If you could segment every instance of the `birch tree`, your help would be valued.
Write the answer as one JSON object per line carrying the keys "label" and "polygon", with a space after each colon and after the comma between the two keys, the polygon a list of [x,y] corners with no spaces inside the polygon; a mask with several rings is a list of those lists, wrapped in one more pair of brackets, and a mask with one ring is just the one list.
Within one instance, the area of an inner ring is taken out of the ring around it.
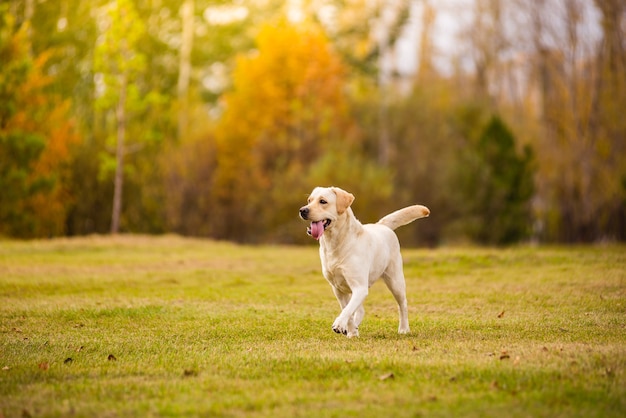
{"label": "birch tree", "polygon": [[101,91],[96,103],[97,107],[109,115],[115,120],[114,124],[115,160],[113,164],[115,168],[113,204],[111,226],[111,233],[119,233],[124,180],[124,157],[127,152],[126,135],[129,118],[131,112],[145,106],[145,102],[140,98],[138,87],[134,83],[138,76],[145,70],[146,64],[145,58],[139,51],[138,46],[140,41],[145,33],[145,28],[131,0],[117,0],[104,7],[102,31],[99,42],[95,50],[94,70],[99,84],[95,87]]}
{"label": "birch tree", "polygon": [[189,111],[188,98],[188,92],[191,73],[191,53],[193,45],[194,33],[194,0],[185,0],[180,9],[180,13],[182,22],[182,42],[180,50],[179,63],[179,72],[177,88],[177,92],[179,104],[178,117],[178,136],[179,140],[186,136],[187,130],[188,119],[187,115]]}

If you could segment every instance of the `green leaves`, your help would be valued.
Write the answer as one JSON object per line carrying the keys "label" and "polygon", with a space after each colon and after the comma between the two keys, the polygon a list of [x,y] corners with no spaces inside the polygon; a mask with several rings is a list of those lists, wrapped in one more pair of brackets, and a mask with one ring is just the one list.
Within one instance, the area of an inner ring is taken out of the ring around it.
{"label": "green leaves", "polygon": [[117,0],[99,9],[99,13],[102,20],[101,28],[102,30],[94,51],[94,72],[101,75],[102,93],[97,102],[100,107],[104,109],[113,107],[119,99],[119,91],[123,83],[130,83],[128,95],[128,107],[135,110],[146,105],[141,103],[141,96],[133,84],[146,68],[147,58],[139,51],[139,44],[146,33],[145,27],[131,0]]}
{"label": "green leaves", "polygon": [[[473,220],[465,225],[469,237],[481,243],[501,245],[516,242],[528,236],[531,224],[530,201],[534,193],[532,154],[530,148],[525,147],[520,154],[517,150],[516,139],[500,117],[493,115],[483,127],[478,139],[469,138],[466,146],[459,158],[459,166],[456,176],[460,188],[462,199],[458,204],[461,209],[458,215]],[[475,131],[476,127],[465,126]]]}
{"label": "green leaves", "polygon": [[3,63],[0,67],[0,190],[0,235],[5,234],[28,237],[56,230],[63,221],[65,205],[57,200],[61,192],[59,185],[63,164],[68,160],[68,145],[76,139],[66,119],[67,104],[47,90],[52,79],[42,71],[50,55],[47,51],[33,57],[30,52],[31,45],[27,35],[28,25],[22,25],[19,29],[15,28],[13,16],[7,13],[6,8],[0,6],[0,59]]}

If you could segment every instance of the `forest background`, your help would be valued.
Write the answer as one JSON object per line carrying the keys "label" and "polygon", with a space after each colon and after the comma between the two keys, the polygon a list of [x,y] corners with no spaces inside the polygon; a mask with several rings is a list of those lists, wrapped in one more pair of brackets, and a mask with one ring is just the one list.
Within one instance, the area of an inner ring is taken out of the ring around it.
{"label": "forest background", "polygon": [[[470,1],[260,0],[214,1],[210,0],[11,0],[0,5],[0,236],[25,238],[104,233],[174,233],[253,243],[310,243],[296,212],[314,185],[338,185],[357,195],[353,207],[361,221],[370,222],[395,209],[414,203],[427,204],[433,215],[417,227],[398,231],[404,245],[438,245],[462,241],[496,245],[528,240],[540,242],[626,241],[626,4],[621,0],[477,0]],[[407,43],[416,55],[415,64],[407,70],[402,60]],[[444,46],[436,40],[446,15],[450,42]]]}

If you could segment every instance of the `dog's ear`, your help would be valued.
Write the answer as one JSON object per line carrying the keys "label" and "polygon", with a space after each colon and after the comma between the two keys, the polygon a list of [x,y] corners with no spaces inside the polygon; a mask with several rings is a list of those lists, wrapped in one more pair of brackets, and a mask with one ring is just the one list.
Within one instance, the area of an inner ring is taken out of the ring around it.
{"label": "dog's ear", "polygon": [[355,198],[352,194],[345,191],[337,187],[333,187],[332,190],[336,194],[337,198],[336,205],[338,214],[343,214],[353,202]]}

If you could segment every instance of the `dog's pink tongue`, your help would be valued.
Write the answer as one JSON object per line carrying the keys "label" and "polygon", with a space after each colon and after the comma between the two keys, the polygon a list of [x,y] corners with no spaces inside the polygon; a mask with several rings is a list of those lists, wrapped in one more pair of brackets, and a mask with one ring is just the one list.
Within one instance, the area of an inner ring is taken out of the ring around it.
{"label": "dog's pink tongue", "polygon": [[316,222],[312,222],[311,225],[311,236],[317,240],[319,240],[322,235],[323,235],[324,231],[324,221],[320,221]]}

